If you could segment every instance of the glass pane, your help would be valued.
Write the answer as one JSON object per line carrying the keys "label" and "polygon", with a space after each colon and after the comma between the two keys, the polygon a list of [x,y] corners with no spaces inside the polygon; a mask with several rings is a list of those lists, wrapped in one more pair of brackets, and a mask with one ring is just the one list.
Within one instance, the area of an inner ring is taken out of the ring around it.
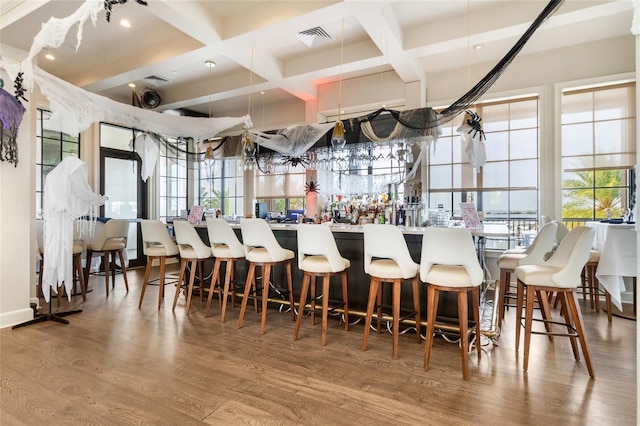
{"label": "glass pane", "polygon": [[492,162],[487,164],[482,168],[483,176],[483,188],[505,188],[509,186],[509,182],[506,181],[505,178],[508,174],[508,162]]}
{"label": "glass pane", "polygon": [[622,183],[622,176],[624,172],[621,170],[595,170],[595,187],[620,187]]}
{"label": "glass pane", "polygon": [[562,124],[589,122],[593,120],[593,95],[590,91],[584,93],[568,94],[564,94],[562,98]]}
{"label": "glass pane", "polygon": [[509,186],[512,187],[524,188],[525,187],[536,188],[538,180],[537,165],[537,160],[524,160],[520,161],[512,161],[510,164],[510,179]]}
{"label": "glass pane", "polygon": [[440,138],[432,144],[430,151],[430,164],[444,164],[452,162],[452,154],[451,150],[452,140],[451,138]]}
{"label": "glass pane", "polygon": [[593,203],[592,192],[589,192],[589,196],[585,196],[587,191],[581,193],[574,190],[562,190],[562,218],[569,218],[593,219]]}
{"label": "glass pane", "polygon": [[63,155],[64,157],[69,156],[74,156],[78,157],[79,155],[79,144],[75,142],[63,142]]}
{"label": "glass pane", "polygon": [[454,164],[452,168],[453,170],[453,188],[477,188],[477,178],[478,174],[476,169],[475,171],[470,164],[466,163],[461,164]]}
{"label": "glass pane", "polygon": [[486,132],[490,132],[507,130],[509,127],[509,123],[508,119],[509,115],[509,106],[508,102],[503,104],[499,104],[482,106],[480,113],[483,125],[483,130]]}
{"label": "glass pane", "polygon": [[129,228],[129,236],[127,244],[127,253],[130,260],[137,259],[137,226],[136,222],[138,207],[137,203],[138,193],[138,178],[139,174],[137,162],[107,157],[105,161],[104,179],[105,193],[109,198],[105,204],[105,216],[112,218],[129,219],[133,220]]}
{"label": "glass pane", "polygon": [[452,170],[450,164],[445,166],[433,166],[429,168],[430,178],[430,189],[448,189],[452,187]]}
{"label": "glass pane", "polygon": [[635,152],[635,120],[628,119],[626,120],[600,122],[594,123],[595,139],[595,153],[603,153]]}
{"label": "glass pane", "polygon": [[510,215],[512,219],[525,218],[537,218],[537,208],[538,202],[536,190],[516,190],[510,192]]}
{"label": "glass pane", "polygon": [[101,147],[105,147],[123,150],[127,151],[131,151],[129,144],[133,137],[133,133],[131,129],[122,128],[107,124],[102,123],[100,126],[100,143]]}
{"label": "glass pane", "polygon": [[491,133],[486,135],[486,139],[485,143],[487,159],[489,161],[499,161],[508,159],[509,155],[509,146],[508,139],[509,135],[508,132],[499,132],[495,133]]}
{"label": "glass pane", "polygon": [[613,218],[620,218],[624,214],[621,203],[621,192],[620,188],[613,188],[609,189],[595,189],[595,198],[594,203],[596,218],[602,218],[606,217],[607,210],[610,209]]}
{"label": "glass pane", "polygon": [[43,164],[54,165],[59,164],[62,159],[61,154],[60,144],[59,140],[47,139],[43,139],[43,159],[42,157]]}
{"label": "glass pane", "polygon": [[[594,179],[592,171],[580,171],[576,172],[563,172],[563,188],[589,188],[593,187]],[[591,197],[591,193],[589,193],[588,197]]]}
{"label": "glass pane", "polygon": [[586,123],[584,124],[578,124],[563,126],[562,129],[562,156],[593,154],[593,128],[592,123]]}
{"label": "glass pane", "polygon": [[509,125],[510,129],[538,128],[538,103],[537,99],[533,99],[526,101],[514,102],[510,103],[510,121]]}
{"label": "glass pane", "polygon": [[620,87],[603,90],[598,90],[594,93],[595,111],[595,120],[607,120],[627,118],[635,116],[635,90],[633,86]]}
{"label": "glass pane", "polygon": [[534,158],[538,158],[538,133],[537,129],[530,129],[511,132],[510,139],[510,158],[513,159]]}
{"label": "glass pane", "polygon": [[508,195],[508,191],[486,191],[482,193],[483,207],[482,207],[485,215],[485,219],[495,219],[506,218],[509,212]]}

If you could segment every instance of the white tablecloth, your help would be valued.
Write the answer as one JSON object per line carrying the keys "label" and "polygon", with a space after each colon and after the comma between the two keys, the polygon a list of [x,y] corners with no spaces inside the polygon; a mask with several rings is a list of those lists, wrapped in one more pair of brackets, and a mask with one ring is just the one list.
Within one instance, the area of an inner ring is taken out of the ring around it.
{"label": "white tablecloth", "polygon": [[596,236],[594,242],[594,249],[599,250],[601,254],[596,273],[596,277],[605,289],[610,293],[612,302],[618,309],[622,310],[621,293],[626,290],[623,277],[637,277],[637,246],[635,225],[627,224],[612,224],[597,222],[589,222],[585,225],[596,228]]}

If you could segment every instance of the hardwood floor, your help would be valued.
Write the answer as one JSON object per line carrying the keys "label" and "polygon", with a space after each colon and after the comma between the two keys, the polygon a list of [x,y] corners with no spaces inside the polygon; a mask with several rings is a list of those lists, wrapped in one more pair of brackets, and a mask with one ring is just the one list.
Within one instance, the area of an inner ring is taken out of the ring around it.
{"label": "hardwood floor", "polygon": [[346,333],[336,319],[330,319],[326,347],[320,346],[320,319],[313,326],[309,318],[304,319],[298,342],[293,341],[294,325],[288,313],[269,310],[265,335],[260,335],[260,315],[249,309],[242,329],[237,329],[239,306],[228,306],[226,323],[220,324],[218,303],[213,303],[209,318],[203,316],[205,305],[195,296],[189,317],[185,315],[185,297],[181,297],[173,314],[171,308],[174,286],[166,285],[164,305],[157,311],[157,286],[148,287],[141,310],[137,308],[144,271],[129,270],[130,292],[126,294],[121,276],[117,276],[116,287],[106,299],[102,277],[92,277],[86,303],[78,296],[59,310],[83,309],[82,313],[68,317],[70,325],[48,322],[17,329],[0,329],[1,404],[0,421],[1,426],[50,424],[63,425],[113,425],[136,424],[167,425],[213,424],[346,425],[358,424],[463,425],[636,425],[636,322],[615,317],[610,326],[605,315],[582,306],[596,377],[591,381],[583,362],[575,362],[568,339],[556,337],[553,343],[543,336],[533,336],[529,373],[522,372],[522,354],[514,350],[514,308],[506,312],[503,332],[495,346],[487,346],[479,363],[474,350],[470,355],[469,382],[462,379],[458,345],[435,339],[429,371],[422,370],[424,344],[417,344],[412,333],[400,336],[398,360],[391,360],[391,335],[371,333],[368,352],[361,351],[362,322],[353,325]]}

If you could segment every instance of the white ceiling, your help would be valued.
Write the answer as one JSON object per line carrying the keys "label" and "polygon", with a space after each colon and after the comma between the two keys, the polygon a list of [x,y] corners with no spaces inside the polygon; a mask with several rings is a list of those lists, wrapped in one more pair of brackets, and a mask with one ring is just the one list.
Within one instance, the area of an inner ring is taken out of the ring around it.
{"label": "white ceiling", "polygon": [[[301,101],[317,99],[318,85],[336,81],[342,68],[342,79],[393,71],[405,82],[428,80],[429,73],[446,71],[468,66],[469,62],[493,64],[501,59],[546,5],[548,1],[462,0],[363,1],[243,1],[148,0],[148,7],[131,1],[114,5],[110,23],[106,23],[106,14],[102,11],[94,28],[89,21],[84,27],[82,44],[75,50],[75,30],[70,31],[63,46],[52,51],[56,61],[44,60],[45,50],[38,57],[38,65],[47,71],[85,89],[130,104],[132,99],[129,83],[135,83],[138,91],[147,87],[158,91],[163,100],[157,110],[184,108],[215,116],[237,115],[247,108],[249,93],[263,97],[262,105],[296,99]],[[628,0],[600,1],[566,0],[559,10],[532,38],[520,55],[524,55],[629,34],[633,12],[632,2]],[[42,23],[53,17],[63,18],[73,13],[83,2],[72,0],[3,0],[0,4],[0,45],[28,51]],[[309,47],[296,37],[296,33],[319,25],[333,38]],[[156,85],[144,79],[154,75],[170,81]],[[131,28],[124,28],[118,23],[125,18],[131,22]],[[208,59],[218,65],[210,70],[203,65]],[[341,39],[344,43],[341,67]],[[481,49],[468,49],[481,44]]]}

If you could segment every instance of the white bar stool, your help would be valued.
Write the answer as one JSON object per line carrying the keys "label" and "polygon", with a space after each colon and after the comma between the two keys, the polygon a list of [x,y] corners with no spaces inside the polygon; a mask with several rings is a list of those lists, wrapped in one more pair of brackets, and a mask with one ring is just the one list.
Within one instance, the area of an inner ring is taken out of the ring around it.
{"label": "white bar stool", "polygon": [[315,289],[318,277],[322,277],[322,321],[321,342],[322,346],[326,346],[326,334],[328,325],[329,299],[329,287],[331,275],[341,275],[342,299],[344,310],[344,327],[348,332],[349,324],[348,291],[348,280],[347,273],[350,266],[350,261],[342,257],[337,247],[333,234],[327,226],[307,224],[299,224],[297,230],[298,256],[298,268],[304,272],[294,337],[296,341],[298,337],[311,280],[312,278],[311,295],[312,323],[315,324],[315,318],[314,314],[316,299],[316,293]]}
{"label": "white bar stool", "polygon": [[186,308],[186,314],[189,314],[191,303],[195,276],[198,269],[200,273],[200,289],[201,301],[204,288],[203,283],[203,261],[212,258],[212,253],[211,248],[204,243],[190,222],[183,220],[179,220],[173,222],[176,239],[179,249],[181,262],[179,278],[176,287],[172,309],[175,310],[180,291],[182,287],[183,279],[186,285],[186,267],[188,262],[190,265],[190,277],[187,289]]}
{"label": "white bar stool", "polygon": [[[221,263],[225,262],[225,278],[223,290],[223,296],[219,296],[219,302],[221,306],[221,322],[224,323],[225,319],[227,302],[231,283],[235,281],[235,263],[239,260],[244,260],[245,256],[244,247],[229,224],[224,219],[214,218],[206,218],[209,241],[215,261],[209,293],[205,313],[206,318],[208,315],[216,282],[220,283],[219,276]],[[232,301],[235,301],[235,286],[232,290]]]}
{"label": "white bar stool", "polygon": [[[576,362],[580,360],[576,339],[579,340],[590,377],[595,378],[590,356],[587,339],[584,329],[580,307],[577,301],[576,289],[582,284],[581,272],[589,257],[595,234],[595,229],[586,227],[577,227],[572,229],[562,241],[551,257],[544,263],[537,265],[528,265],[518,266],[515,271],[518,280],[517,297],[517,312],[520,320],[524,299],[526,298],[524,352],[523,370],[527,372],[528,366],[531,334],[550,334],[569,337]],[[547,324],[559,324],[568,329],[566,333],[547,331],[532,331],[534,298],[532,294],[540,292],[555,292],[561,303],[564,322],[554,322],[551,318],[536,319]],[[516,350],[519,350],[520,330],[519,320],[516,329]]]}
{"label": "white bar stool", "polygon": [[144,297],[154,260],[158,259],[160,268],[158,282],[159,289],[158,298],[158,311],[160,309],[164,294],[166,259],[177,257],[179,253],[179,247],[172,239],[165,224],[159,220],[141,220],[141,229],[144,253],[147,257],[147,260],[141,293],[138,307],[140,310]]}
{"label": "white bar stool", "polygon": [[367,350],[369,331],[372,319],[372,314],[377,300],[377,329],[380,334],[382,311],[382,283],[392,283],[392,323],[393,345],[392,355],[395,360],[398,356],[398,349],[401,285],[402,281],[411,281],[412,285],[415,317],[416,336],[418,343],[421,343],[420,328],[420,303],[418,281],[419,265],[412,260],[404,237],[399,228],[393,225],[379,225],[369,224],[363,226],[364,240],[364,269],[371,277],[362,347],[363,351]]}
{"label": "white bar stool", "polygon": [[292,268],[291,263],[295,256],[293,251],[282,248],[276,239],[268,223],[263,219],[241,219],[240,224],[246,260],[250,262],[238,324],[238,328],[242,327],[245,312],[252,286],[257,294],[255,278],[256,267],[260,267],[262,272],[262,303],[261,334],[265,333],[266,316],[271,270],[273,266],[282,264],[286,267],[287,283],[288,288],[290,309],[292,321],[295,320],[292,284]]}
{"label": "white bar stool", "polygon": [[484,274],[478,260],[472,236],[468,229],[458,228],[444,228],[430,227],[425,230],[423,237],[420,270],[420,279],[427,284],[427,326],[424,356],[424,369],[428,370],[434,336],[434,332],[439,296],[440,291],[453,292],[457,293],[458,317],[461,346],[463,379],[468,380],[468,293],[471,292],[476,339],[476,345],[478,361],[481,357],[480,328],[480,320],[479,309],[480,305],[479,288],[484,278]]}

